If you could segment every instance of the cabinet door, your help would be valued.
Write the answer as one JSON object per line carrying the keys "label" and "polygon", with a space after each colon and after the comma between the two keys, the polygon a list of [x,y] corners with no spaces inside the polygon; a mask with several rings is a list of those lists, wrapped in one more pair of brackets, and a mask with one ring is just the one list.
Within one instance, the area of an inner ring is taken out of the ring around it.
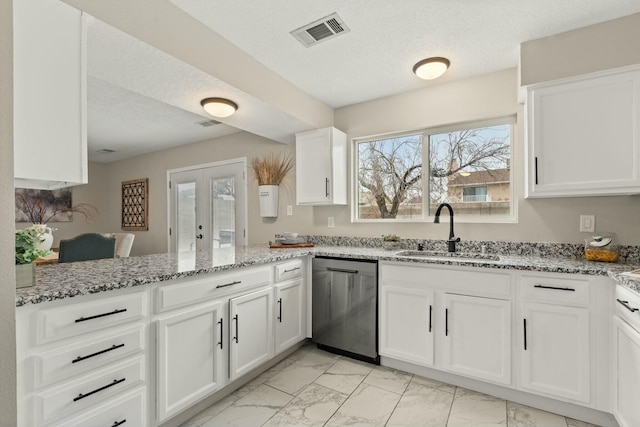
{"label": "cabinet door", "polygon": [[230,299],[229,303],[230,351],[230,378],[232,381],[272,358],[274,354],[273,315],[273,293],[272,288],[268,288]]}
{"label": "cabinet door", "polygon": [[298,204],[323,205],[337,204],[342,205],[347,204],[347,149],[346,134],[334,128],[325,128],[296,134],[296,198]]}
{"label": "cabinet door", "polygon": [[564,400],[570,399],[586,403],[590,402],[590,358],[589,313],[587,308],[583,308],[528,302],[522,302],[522,309],[522,385],[523,389],[558,397]]}
{"label": "cabinet door", "polygon": [[301,278],[297,280],[284,283],[275,286],[276,321],[275,334],[275,353],[277,354],[297,343],[304,339],[304,316],[303,282]]}
{"label": "cabinet door", "polygon": [[405,361],[422,365],[432,366],[434,362],[434,292],[427,290],[384,285],[381,287],[380,304],[380,354],[386,356]]}
{"label": "cabinet door", "polygon": [[444,333],[443,369],[464,375],[507,385],[511,385],[511,301],[445,293],[444,298],[444,328],[439,329]]}
{"label": "cabinet door", "polygon": [[544,197],[630,194],[640,192],[640,120],[637,115],[640,104],[640,71],[630,71],[592,78],[582,78],[546,85],[531,89],[528,96],[528,174],[527,197]]}
{"label": "cabinet door", "polygon": [[[14,3],[14,174],[16,187],[49,189],[87,183],[86,80],[86,28],[80,11],[62,2],[53,0],[21,0]],[[37,124],[34,120],[34,108],[44,114],[37,114]]]}
{"label": "cabinet door", "polygon": [[223,344],[224,316],[221,302],[217,301],[160,317],[157,322],[158,373],[157,378],[158,400],[158,419],[162,421],[186,408],[224,385],[223,364]]}
{"label": "cabinet door", "polygon": [[621,427],[640,426],[640,407],[638,399],[640,395],[640,333],[623,321],[616,317],[614,321],[614,343],[616,352],[616,356],[614,360],[615,389],[614,406],[614,412]]}

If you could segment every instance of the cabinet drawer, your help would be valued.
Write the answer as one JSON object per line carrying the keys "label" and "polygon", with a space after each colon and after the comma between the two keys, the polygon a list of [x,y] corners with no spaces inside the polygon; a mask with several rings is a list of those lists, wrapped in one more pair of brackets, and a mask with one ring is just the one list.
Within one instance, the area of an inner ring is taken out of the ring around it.
{"label": "cabinet drawer", "polygon": [[275,268],[275,281],[278,282],[294,278],[300,277],[302,274],[303,264],[302,260],[297,260],[277,265]]}
{"label": "cabinet drawer", "polygon": [[79,335],[112,326],[141,319],[146,316],[147,294],[143,292],[134,293],[74,304],[36,311],[36,342],[40,344],[60,339]]}
{"label": "cabinet drawer", "polygon": [[122,363],[80,378],[57,387],[53,387],[34,395],[32,413],[35,418],[31,424],[39,426],[70,415],[92,409],[109,398],[117,396],[125,390],[142,385],[145,371],[143,355]]}
{"label": "cabinet drawer", "polygon": [[615,307],[616,315],[623,319],[638,331],[640,331],[640,296],[635,292],[620,285],[616,285],[615,298],[616,296]]}
{"label": "cabinet drawer", "polygon": [[216,298],[225,293],[232,292],[265,285],[271,283],[271,267],[265,267],[263,268],[237,271],[229,273],[216,273],[202,279],[190,280],[173,284],[162,285],[157,288],[157,311],[160,312],[179,307],[191,304],[203,302],[210,299]]}
{"label": "cabinet drawer", "polygon": [[106,335],[102,335],[97,339],[91,339],[45,352],[38,353],[33,356],[34,370],[34,380],[33,385],[34,389],[65,379],[92,371],[113,361],[142,352],[144,348],[144,327],[141,325],[135,328],[130,328]]}
{"label": "cabinet drawer", "polygon": [[113,426],[132,427],[143,427],[147,425],[146,416],[146,396],[144,387],[131,392],[112,400],[105,404],[84,413],[80,416],[56,425],[59,427],[91,427],[100,426],[109,427]]}
{"label": "cabinet drawer", "polygon": [[589,280],[585,279],[566,277],[561,278],[556,276],[538,275],[520,275],[521,296],[527,299],[550,303],[578,305],[588,305],[589,301]]}
{"label": "cabinet drawer", "polygon": [[458,293],[503,298],[509,298],[512,292],[512,274],[504,271],[497,272],[481,268],[418,266],[413,266],[405,264],[381,264],[380,269],[380,281],[384,284],[393,284],[421,289],[428,288],[440,288],[452,293]]}

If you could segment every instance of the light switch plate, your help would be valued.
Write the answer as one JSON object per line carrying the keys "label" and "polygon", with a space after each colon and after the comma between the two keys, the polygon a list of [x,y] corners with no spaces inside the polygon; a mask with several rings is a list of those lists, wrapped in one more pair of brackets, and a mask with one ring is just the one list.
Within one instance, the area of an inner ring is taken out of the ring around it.
{"label": "light switch plate", "polygon": [[334,217],[328,217],[328,228],[334,228],[335,226]]}
{"label": "light switch plate", "polygon": [[580,215],[580,232],[595,232],[595,216],[593,215]]}

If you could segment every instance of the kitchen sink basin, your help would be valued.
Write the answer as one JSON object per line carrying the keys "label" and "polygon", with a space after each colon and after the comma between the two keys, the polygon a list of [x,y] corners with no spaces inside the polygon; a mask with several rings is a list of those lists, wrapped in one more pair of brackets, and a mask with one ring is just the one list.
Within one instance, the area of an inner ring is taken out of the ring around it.
{"label": "kitchen sink basin", "polygon": [[395,255],[401,257],[437,258],[448,258],[472,260],[487,260],[500,261],[500,256],[493,254],[486,254],[462,252],[448,252],[428,251],[406,250],[395,253]]}

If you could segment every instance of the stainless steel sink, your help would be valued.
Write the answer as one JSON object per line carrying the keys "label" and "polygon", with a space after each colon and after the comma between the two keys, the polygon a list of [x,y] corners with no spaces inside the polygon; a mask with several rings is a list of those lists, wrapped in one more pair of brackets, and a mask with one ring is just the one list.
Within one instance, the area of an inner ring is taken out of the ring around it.
{"label": "stainless steel sink", "polygon": [[406,250],[395,253],[396,256],[403,257],[435,258],[448,258],[472,260],[487,260],[500,261],[500,256],[493,254],[486,254],[462,252],[449,252],[427,251]]}

